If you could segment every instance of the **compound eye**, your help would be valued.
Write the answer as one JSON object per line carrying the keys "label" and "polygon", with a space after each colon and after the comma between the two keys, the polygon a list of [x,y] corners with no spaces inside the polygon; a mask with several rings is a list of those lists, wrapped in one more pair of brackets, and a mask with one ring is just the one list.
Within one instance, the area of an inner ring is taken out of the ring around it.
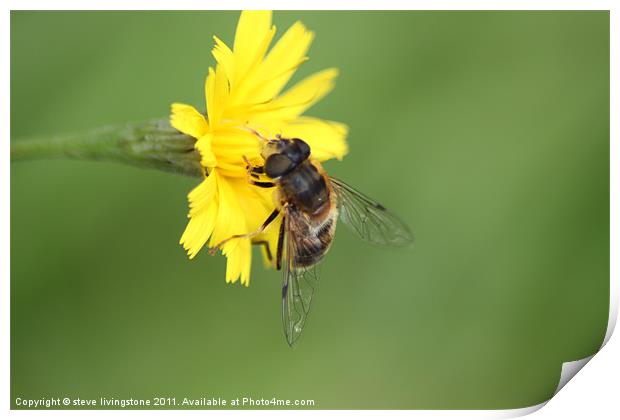
{"label": "compound eye", "polygon": [[291,140],[293,141],[293,142],[297,147],[301,156],[300,162],[301,161],[306,160],[310,155],[311,151],[309,145],[304,141],[298,138],[295,138]]}
{"label": "compound eye", "polygon": [[286,156],[282,154],[271,154],[267,159],[265,163],[265,172],[268,177],[275,179],[285,175],[291,171],[295,167],[295,163],[290,159]]}

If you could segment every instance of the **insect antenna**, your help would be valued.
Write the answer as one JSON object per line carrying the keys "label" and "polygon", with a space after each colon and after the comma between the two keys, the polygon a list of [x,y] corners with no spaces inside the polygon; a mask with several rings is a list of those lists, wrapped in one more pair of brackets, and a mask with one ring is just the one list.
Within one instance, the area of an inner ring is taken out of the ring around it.
{"label": "insect antenna", "polygon": [[269,140],[269,139],[265,137],[259,132],[255,129],[246,125],[245,124],[242,128],[250,132],[260,139],[263,142],[268,142]]}

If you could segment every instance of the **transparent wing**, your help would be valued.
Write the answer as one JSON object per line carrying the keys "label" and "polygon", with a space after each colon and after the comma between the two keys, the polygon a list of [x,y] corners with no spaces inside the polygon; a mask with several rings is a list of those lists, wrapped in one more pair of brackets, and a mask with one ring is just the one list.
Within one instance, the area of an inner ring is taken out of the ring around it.
{"label": "transparent wing", "polygon": [[301,222],[288,212],[283,220],[286,224],[284,237],[283,262],[282,309],[282,319],[285,337],[291,348],[299,338],[304,328],[318,281],[316,265],[309,267],[299,267],[295,265],[295,258],[303,244],[300,236],[304,231],[304,227],[297,225]]}
{"label": "transparent wing", "polygon": [[378,203],[338,179],[330,178],[333,189],[337,197],[338,206],[341,220],[355,231],[362,239],[375,244],[393,246],[405,246],[413,242],[413,236],[407,225],[394,214]]}

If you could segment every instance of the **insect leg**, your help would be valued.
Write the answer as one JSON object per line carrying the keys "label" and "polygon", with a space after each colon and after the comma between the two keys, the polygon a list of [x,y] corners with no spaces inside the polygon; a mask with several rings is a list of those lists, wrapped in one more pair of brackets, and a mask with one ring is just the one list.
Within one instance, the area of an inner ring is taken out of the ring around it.
{"label": "insect leg", "polygon": [[247,157],[248,156],[243,155],[242,157],[246,164],[246,168],[250,174],[263,174],[264,172],[264,166],[256,166],[251,163]]}
{"label": "insect leg", "polygon": [[271,188],[275,187],[275,183],[271,182],[265,182],[255,181],[251,179],[248,179],[248,182],[253,185],[257,186],[261,188]]}
{"label": "insect leg", "polygon": [[286,216],[283,216],[282,221],[279,232],[277,246],[276,265],[276,269],[279,270],[281,269],[282,263],[283,244],[285,231]]}
{"label": "insect leg", "polygon": [[255,179],[260,179],[260,174],[263,174],[264,172],[264,167],[260,166],[262,167],[253,167],[248,169],[248,172],[249,176]]}
{"label": "insect leg", "polygon": [[259,242],[255,242],[255,244],[264,246],[265,251],[267,256],[267,258],[271,263],[273,260],[273,256],[272,256],[268,241],[257,241]]}
{"label": "insect leg", "polygon": [[280,211],[279,209],[275,209],[268,217],[265,221],[256,231],[246,234],[242,234],[234,235],[224,240],[219,243],[208,252],[213,255],[227,242],[233,239],[246,238],[250,238],[255,236],[263,232],[277,217]]}
{"label": "insect leg", "polygon": [[264,173],[264,166],[254,166],[244,154],[243,158],[246,163],[247,176],[248,175],[247,179],[250,184],[265,188],[270,188],[276,185],[270,182],[265,182],[255,181],[251,178],[260,179],[260,175]]}

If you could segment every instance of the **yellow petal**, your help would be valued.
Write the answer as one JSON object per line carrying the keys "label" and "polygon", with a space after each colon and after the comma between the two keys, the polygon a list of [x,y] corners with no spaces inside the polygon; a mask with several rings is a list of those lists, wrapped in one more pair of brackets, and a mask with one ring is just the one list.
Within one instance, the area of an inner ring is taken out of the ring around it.
{"label": "yellow petal", "polygon": [[314,37],[314,33],[307,30],[303,24],[299,21],[292,25],[271,50],[260,66],[255,77],[256,81],[256,85],[250,94],[254,103],[260,103],[270,100],[278,94],[289,80],[299,65],[307,60],[306,54]]}
{"label": "yellow petal", "polygon": [[[216,175],[218,188],[219,200],[219,207],[214,230],[210,240],[210,245],[214,246],[234,235],[240,235],[248,233],[246,219],[246,215],[240,206],[238,197],[235,190],[228,179],[220,174],[219,167],[212,172]],[[241,277],[243,284],[248,284],[249,279],[251,260],[251,250],[248,239],[233,239],[225,243],[222,248],[222,253],[228,257],[226,278],[227,282],[234,282]]]}
{"label": "yellow petal", "polygon": [[[229,179],[229,182],[237,194],[241,208],[246,216],[246,222],[249,232],[253,232],[263,225],[267,218],[271,215],[275,208],[274,191],[250,185],[245,178]],[[281,221],[281,215],[272,221],[262,233],[252,238],[252,243],[260,243],[260,247],[266,265],[275,267],[275,262],[277,250],[277,245]],[[263,242],[267,242],[271,256],[271,260],[267,259],[265,248]]]}
{"label": "yellow petal", "polygon": [[215,44],[214,48],[212,50],[212,54],[216,60],[224,69],[230,81],[231,85],[234,85],[234,80],[233,78],[235,70],[235,60],[234,55],[232,51],[225,43],[216,36],[214,36]]}
{"label": "yellow petal", "polygon": [[[235,64],[235,68],[234,83],[230,77],[229,81],[232,89],[231,92],[229,104],[231,106],[241,107],[242,109],[247,108],[249,104],[255,105],[261,102],[258,98],[252,96],[252,93],[257,87],[262,85],[263,81],[257,77],[258,70],[263,57],[275,33],[275,26],[271,31],[267,34],[262,43],[255,59],[249,63],[247,69],[239,70],[239,66]],[[238,56],[234,56],[236,57],[235,63],[238,63]]]}
{"label": "yellow petal", "polygon": [[244,129],[232,128],[217,130],[214,135],[211,147],[214,153],[217,157],[217,165],[219,169],[227,171],[224,175],[229,176],[247,178],[246,162],[243,158],[244,156],[252,161],[258,159],[260,155],[260,141],[256,136]]}
{"label": "yellow petal", "polygon": [[208,133],[203,136],[199,138],[195,145],[196,150],[198,150],[201,156],[201,164],[203,167],[212,168],[216,166],[217,162],[216,156],[213,151],[212,147],[213,133]]}
{"label": "yellow petal", "polygon": [[219,64],[215,70],[210,67],[205,83],[205,92],[208,118],[212,129],[218,126],[229,99],[229,89],[227,76],[225,68]]}
{"label": "yellow petal", "polygon": [[275,28],[271,25],[272,11],[243,11],[238,22],[234,41],[235,69],[234,81],[237,83],[246,76],[249,70],[259,62],[263,57],[275,32]]}
{"label": "yellow petal", "polygon": [[[274,190],[262,188],[249,184],[246,179],[237,178],[228,180],[237,195],[238,200],[245,217],[248,231],[252,232],[258,229],[275,209],[274,194]],[[271,229],[271,223],[268,229]]]}
{"label": "yellow petal", "polygon": [[171,126],[183,133],[191,136],[195,138],[199,138],[207,132],[209,128],[204,116],[193,107],[189,105],[178,103],[173,103],[171,106],[171,113],[170,122]]}
{"label": "yellow petal", "polygon": [[190,259],[194,258],[207,241],[214,229],[218,211],[217,186],[214,178],[211,174],[197,187],[189,193],[190,207],[190,220],[181,238],[180,242],[188,253]]}
{"label": "yellow petal", "polygon": [[209,244],[213,247],[234,234],[245,233],[243,232],[234,232],[231,226],[234,219],[240,217],[244,220],[244,216],[239,210],[234,192],[229,185],[227,180],[221,173],[219,166],[211,172],[210,176],[214,176],[217,184],[218,198],[218,213],[215,228],[210,240]]}
{"label": "yellow petal", "polygon": [[226,277],[226,282],[233,283],[240,279],[242,285],[249,286],[250,273],[252,256],[250,240],[248,239],[237,239],[233,249],[226,253],[227,260]]}
{"label": "yellow petal", "polygon": [[210,174],[196,187],[188,194],[188,197],[190,209],[190,216],[197,214],[205,210],[210,203],[217,200],[217,183],[214,174]]}
{"label": "yellow petal", "polygon": [[333,158],[341,160],[348,151],[348,147],[346,139],[348,132],[348,128],[345,124],[316,118],[303,116],[294,120],[282,130],[282,136],[286,138],[292,138],[296,137],[304,140],[310,146],[312,158],[320,161],[324,161]]}
{"label": "yellow petal", "polygon": [[250,240],[243,240],[240,246],[240,252],[246,255],[242,258],[240,270],[240,279],[242,285],[249,286],[250,277],[251,269],[252,255],[251,244]]}
{"label": "yellow petal", "polygon": [[251,120],[256,123],[268,125],[276,121],[290,120],[298,116],[324,97],[333,89],[338,72],[336,68],[332,68],[321,71],[310,76],[298,83],[287,91],[281,96],[265,104],[254,107]]}
{"label": "yellow petal", "polygon": [[181,243],[187,252],[190,259],[193,259],[202,248],[208,239],[213,230],[214,225],[217,214],[216,205],[212,204],[209,209],[191,217],[181,239]]}

